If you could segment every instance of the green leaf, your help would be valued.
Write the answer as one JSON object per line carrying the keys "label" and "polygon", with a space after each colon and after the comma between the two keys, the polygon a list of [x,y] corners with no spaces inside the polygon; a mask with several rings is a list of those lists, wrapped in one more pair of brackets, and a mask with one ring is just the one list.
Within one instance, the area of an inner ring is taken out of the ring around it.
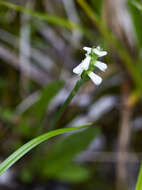
{"label": "green leaf", "polygon": [[138,179],[137,181],[135,190],[142,190],[142,165],[141,165],[139,174]]}
{"label": "green leaf", "polygon": [[54,177],[64,182],[66,181],[67,182],[76,183],[84,181],[88,179],[89,177],[89,173],[88,169],[80,165],[78,165],[74,163],[71,163],[65,167],[63,171],[57,174],[58,175]]}
{"label": "green leaf", "polygon": [[98,135],[100,131],[99,129],[95,127],[92,127],[85,130],[81,131],[77,133],[74,133],[68,136],[63,139],[59,139],[48,151],[47,159],[46,157],[45,160],[42,161],[41,166],[41,170],[43,171],[44,175],[53,177],[54,176],[55,176],[63,170],[65,166],[67,166],[75,156],[86,149],[94,138]]}
{"label": "green leaf", "polygon": [[[25,118],[21,120],[20,121],[20,125],[16,126],[16,131],[20,133],[20,135],[24,136],[25,138],[29,138],[30,139],[32,137],[36,137],[32,135],[34,135],[35,131],[35,128],[34,128],[30,126],[29,125],[29,121]],[[34,133],[33,132],[34,130]]]}
{"label": "green leaf", "polygon": [[22,170],[20,174],[20,178],[23,183],[28,183],[32,182],[33,178],[34,177],[32,173],[29,169],[25,168],[23,169]]}
{"label": "green leaf", "polygon": [[[46,86],[40,91],[40,95],[39,100],[24,112],[24,116],[20,123],[20,124],[17,128],[17,129],[21,134],[26,136],[27,137],[34,137],[40,134],[41,134],[42,125],[43,123],[41,122],[45,119],[44,118],[46,111],[47,110],[50,103],[59,92],[63,86],[64,83],[61,81],[56,81],[52,82]],[[34,127],[29,126],[28,116],[29,117],[30,116],[34,118],[35,125],[34,126]],[[26,115],[27,117],[25,117]]]}
{"label": "green leaf", "polygon": [[37,118],[39,122],[40,121],[42,120],[46,110],[48,106],[52,99],[54,99],[55,95],[56,96],[63,86],[63,82],[61,81],[55,81],[49,84],[44,88],[42,89],[40,98],[36,104],[35,103],[34,108],[33,110],[35,114],[36,118],[36,120]]}
{"label": "green leaf", "polygon": [[28,152],[35,147],[41,143],[49,139],[50,138],[55,136],[58,135],[72,131],[74,131],[91,125],[89,124],[87,124],[85,125],[77,127],[65,128],[64,128],[52,131],[44,134],[33,139],[27,143],[25,144],[20,148],[12,154],[4,161],[0,164],[0,175],[1,175],[10,167],[17,161],[22,157]]}

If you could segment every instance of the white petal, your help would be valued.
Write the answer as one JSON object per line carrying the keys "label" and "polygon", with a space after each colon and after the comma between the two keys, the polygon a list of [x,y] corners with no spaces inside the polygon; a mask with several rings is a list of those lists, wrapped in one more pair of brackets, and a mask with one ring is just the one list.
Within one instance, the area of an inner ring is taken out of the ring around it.
{"label": "white petal", "polygon": [[81,75],[84,70],[88,70],[91,59],[90,55],[89,57],[88,55],[78,66],[73,69],[73,72],[76,74]]}
{"label": "white petal", "polygon": [[96,73],[90,72],[88,75],[91,79],[96,85],[100,85],[102,81],[102,78],[95,74]]}
{"label": "white petal", "polygon": [[100,57],[107,55],[107,52],[106,51],[102,51],[99,46],[98,47],[93,49],[94,53],[98,55]]}
{"label": "white petal", "polygon": [[89,57],[88,55],[81,63],[81,68],[82,66],[83,70],[88,70],[91,59],[90,55]]}
{"label": "white petal", "polygon": [[93,48],[88,47],[84,47],[82,48],[86,51],[89,51]]}
{"label": "white petal", "polygon": [[87,47],[83,47],[83,49],[88,53],[86,54],[90,54],[92,49],[93,48]]}
{"label": "white petal", "polygon": [[104,63],[100,61],[96,61],[95,66],[99,68],[101,71],[105,71],[107,69],[107,65]]}
{"label": "white petal", "polygon": [[83,71],[83,67],[82,69],[81,64],[78,65],[78,66],[73,69],[73,72],[76,74],[81,75]]}

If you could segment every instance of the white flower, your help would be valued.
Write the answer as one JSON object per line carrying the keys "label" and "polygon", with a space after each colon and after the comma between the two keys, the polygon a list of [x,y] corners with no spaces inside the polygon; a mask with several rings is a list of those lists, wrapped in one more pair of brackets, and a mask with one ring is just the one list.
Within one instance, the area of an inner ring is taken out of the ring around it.
{"label": "white flower", "polygon": [[87,47],[83,47],[83,49],[87,52],[86,55],[86,56],[90,54],[92,49],[93,48]]}
{"label": "white flower", "polygon": [[[97,85],[100,85],[102,81],[102,78],[96,74],[91,71],[93,70],[89,70],[90,60],[91,62],[91,58],[92,54],[91,56],[90,54],[92,50],[92,48],[88,47],[85,47],[83,48],[86,52],[87,50],[86,57],[78,66],[73,69],[73,71],[74,73],[79,75],[80,76],[82,75],[83,71],[88,71],[87,74],[90,79]],[[98,68],[102,71],[105,71],[107,69],[107,65],[104,63],[100,61],[95,60],[94,63],[94,67],[96,66]],[[96,47],[98,48],[93,48],[93,51],[97,56],[98,54],[98,58],[99,57],[106,55],[107,53],[106,51],[102,51],[100,48],[101,47]]]}
{"label": "white flower", "polygon": [[90,72],[88,75],[93,82],[97,85],[100,85],[102,81],[102,78],[95,74],[96,73]]}
{"label": "white flower", "polygon": [[99,68],[101,71],[105,71],[107,69],[107,65],[104,63],[100,61],[96,61],[95,66]]}
{"label": "white flower", "polygon": [[[93,52],[100,57],[107,55],[107,52],[106,51],[102,51],[100,47],[100,46],[95,47],[97,48],[93,48]],[[86,55],[89,55],[91,52],[92,48],[88,47],[84,47],[83,49],[88,52],[87,53]]]}
{"label": "white flower", "polygon": [[73,69],[73,72],[76,74],[81,75],[84,70],[88,70],[90,61],[91,61],[91,57],[89,56],[87,56],[78,66]]}

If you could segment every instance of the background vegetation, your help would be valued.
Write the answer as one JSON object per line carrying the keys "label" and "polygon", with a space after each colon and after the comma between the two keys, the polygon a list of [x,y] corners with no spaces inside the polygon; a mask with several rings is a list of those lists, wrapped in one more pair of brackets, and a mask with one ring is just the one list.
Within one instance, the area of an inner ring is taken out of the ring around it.
{"label": "background vegetation", "polygon": [[142,144],[141,138],[142,132],[142,104],[141,100],[142,84],[142,2],[137,0],[53,0],[0,0],[0,111],[0,160],[3,160],[19,147],[33,138],[45,132],[50,131],[55,114],[59,109],[71,91],[78,78],[72,73],[72,69],[84,58],[84,51],[81,49],[85,46],[96,46],[100,45],[103,49],[108,50],[108,54],[103,61],[108,64],[108,68],[106,72],[101,74],[103,78],[103,83],[98,88],[90,81],[79,91],[54,129],[64,128],[70,126],[79,126],[91,122],[93,126],[83,130],[56,137],[41,145],[30,152],[25,156],[4,174],[0,178],[0,189],[7,189],[14,190],[19,188],[26,190],[30,189],[71,190],[79,189],[90,190],[99,189],[103,190],[112,189],[135,189],[135,186],[142,156],[141,150]]}

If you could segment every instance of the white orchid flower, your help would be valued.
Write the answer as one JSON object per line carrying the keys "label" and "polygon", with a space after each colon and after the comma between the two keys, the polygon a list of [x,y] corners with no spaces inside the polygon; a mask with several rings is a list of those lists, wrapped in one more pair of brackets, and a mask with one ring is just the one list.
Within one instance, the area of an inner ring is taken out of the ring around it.
{"label": "white orchid flower", "polygon": [[[106,51],[102,51],[100,47],[100,46],[95,47],[97,48],[93,48],[93,52],[100,57],[107,55],[107,52]],[[84,47],[83,49],[88,52],[87,53],[86,55],[89,55],[91,52],[92,48],[88,47]]]}
{"label": "white orchid flower", "polygon": [[[102,78],[96,74],[94,72],[93,74],[92,68],[90,71],[89,68],[92,56],[91,54],[90,54],[93,49],[93,53],[99,57],[101,57],[108,54],[107,53],[106,51],[102,51],[100,47],[99,46],[96,48],[84,47],[83,49],[88,53],[84,54],[86,55],[85,59],[76,67],[73,70],[74,73],[79,75],[80,76],[82,75],[83,71],[87,71],[87,74],[90,79],[97,85],[100,85],[102,81]],[[96,60],[94,62],[94,67],[96,66],[98,68],[102,71],[104,72],[107,68],[107,65],[104,63],[100,61]]]}
{"label": "white orchid flower", "polygon": [[104,63],[100,61],[96,61],[95,66],[99,68],[100,70],[104,72],[107,68],[107,65]]}
{"label": "white orchid flower", "polygon": [[74,73],[79,75],[80,76],[85,69],[87,71],[88,70],[91,59],[90,55],[89,57],[88,55],[78,66],[73,69],[73,71]]}
{"label": "white orchid flower", "polygon": [[91,71],[88,75],[91,80],[92,80],[94,84],[99,85],[101,84],[102,80],[102,78],[96,74],[92,72]]}

